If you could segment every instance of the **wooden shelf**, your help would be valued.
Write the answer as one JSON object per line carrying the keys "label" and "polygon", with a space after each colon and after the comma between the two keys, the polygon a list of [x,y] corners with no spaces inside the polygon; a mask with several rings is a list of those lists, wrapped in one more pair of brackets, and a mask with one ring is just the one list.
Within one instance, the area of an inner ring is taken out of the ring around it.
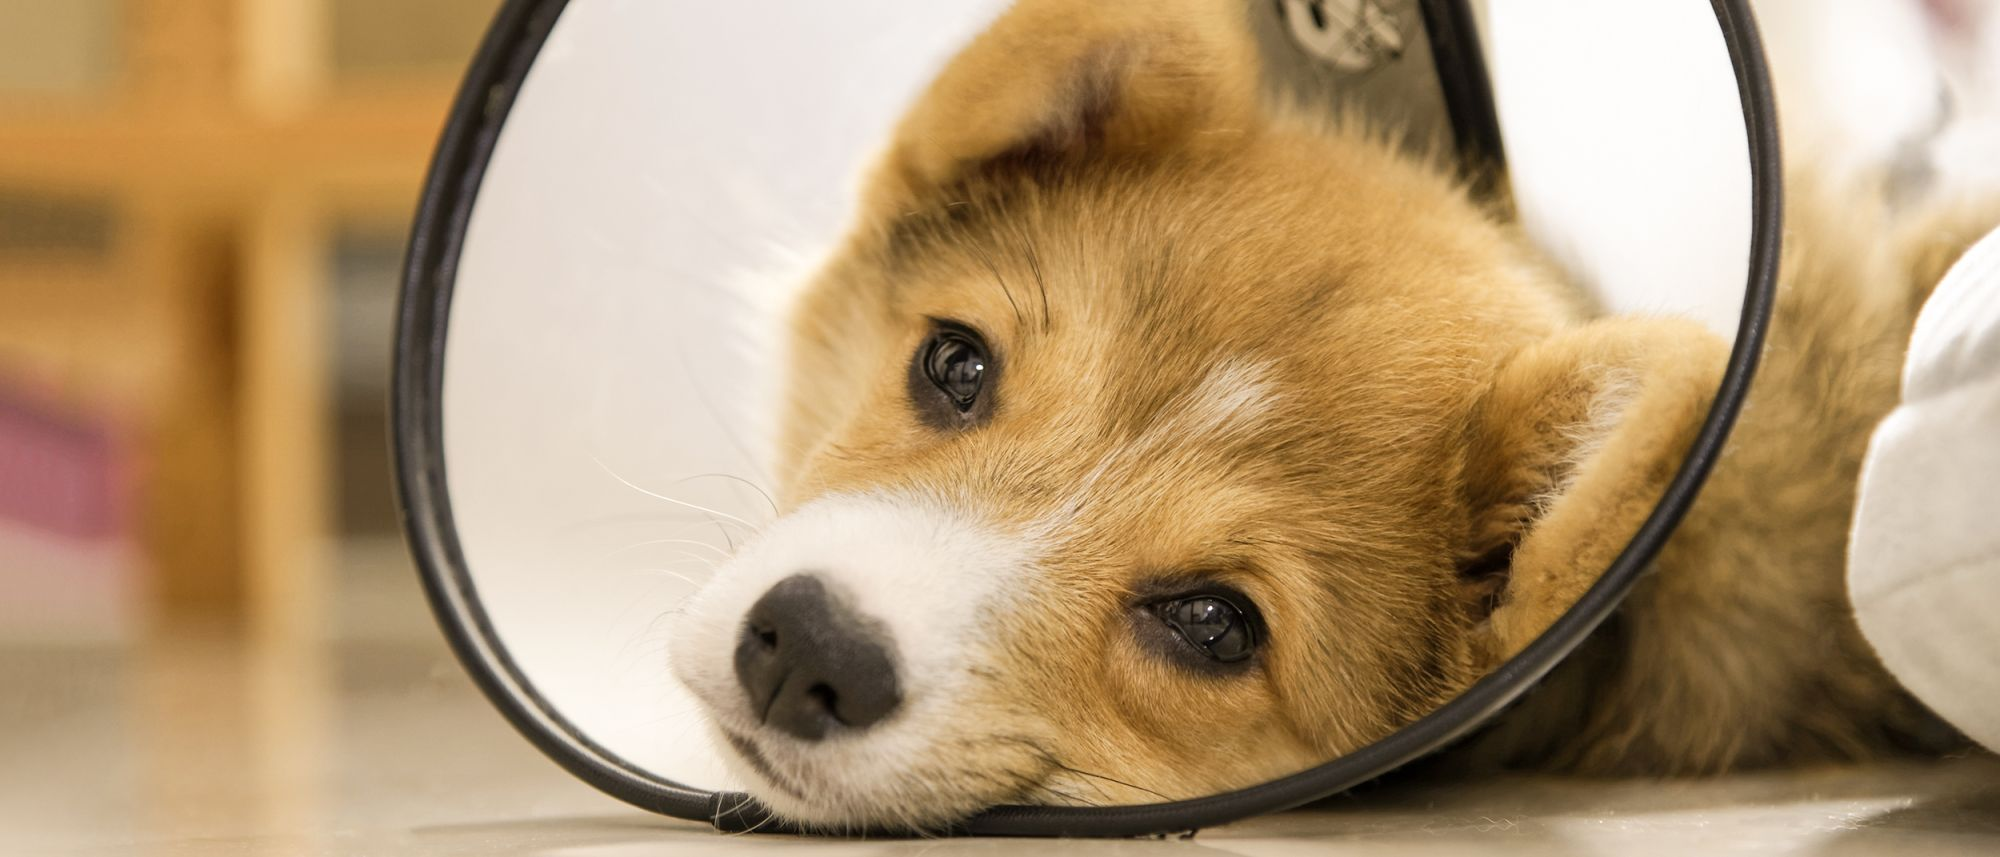
{"label": "wooden shelf", "polygon": [[61,101],[44,95],[0,100],[0,190],[105,199],[114,220],[112,246],[102,260],[0,256],[0,338],[0,373],[54,380],[65,398],[129,416],[141,450],[140,531],[153,615],[222,617],[274,633],[311,634],[317,623],[330,530],[329,247],[335,224],[353,218],[406,223],[456,84],[437,68],[336,80],[326,67],[328,0],[126,0],[122,8],[122,74],[115,89]]}

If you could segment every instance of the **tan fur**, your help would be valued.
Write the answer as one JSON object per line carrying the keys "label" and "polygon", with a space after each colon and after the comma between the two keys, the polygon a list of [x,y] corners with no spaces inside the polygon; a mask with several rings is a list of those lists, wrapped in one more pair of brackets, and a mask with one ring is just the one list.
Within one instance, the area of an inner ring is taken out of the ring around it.
{"label": "tan fur", "polygon": [[1650,573],[1609,626],[1467,753],[1468,757],[1594,773],[1711,773],[1747,767],[1872,757],[1902,749],[1943,749],[1952,739],[1882,671],[1855,624],[1844,587],[1846,534],[1867,434],[1897,400],[1900,365],[1917,309],[1953,259],[2000,220],[2000,205],[1944,204],[1897,218],[1879,183],[1828,189],[1797,173],[1790,183],[1779,296],[1760,372],[1722,460]]}
{"label": "tan fur", "polygon": [[[907,117],[871,183],[857,228],[813,282],[797,312],[780,473],[786,508],[835,492],[901,492],[940,498],[1038,546],[1032,582],[968,692],[981,715],[950,746],[955,768],[925,773],[897,817],[933,822],[1001,801],[1129,802],[1212,793],[1298,770],[1376,740],[1448,699],[1528,642],[1594,580],[1656,501],[1707,409],[1728,347],[1691,322],[1592,317],[1508,223],[1475,203],[1436,166],[1415,161],[1365,132],[1261,109],[1235,3],[1023,1],[954,61]],[[1876,754],[1920,722],[1854,632],[1841,592],[1843,536],[1859,454],[1871,423],[1892,404],[1902,343],[1919,296],[1971,230],[1883,243],[1880,230],[1794,198],[1782,304],[1754,398],[1700,502],[1612,628],[1470,750],[1471,758],[1600,772],[1714,771],[1745,764]],[[1240,676],[1199,675],[1170,664],[1134,641],[1135,599],[1151,585],[1222,579],[1255,597],[1272,631],[1253,668]],[[941,433],[916,418],[904,378],[932,317],[975,326],[998,353],[997,409],[987,425]]]}

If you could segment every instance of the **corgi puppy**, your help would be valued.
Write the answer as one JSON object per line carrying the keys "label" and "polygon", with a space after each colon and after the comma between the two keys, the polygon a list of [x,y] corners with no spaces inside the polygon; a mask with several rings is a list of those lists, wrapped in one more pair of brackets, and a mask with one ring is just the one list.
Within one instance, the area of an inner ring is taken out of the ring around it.
{"label": "corgi puppy", "polygon": [[[778,471],[780,517],[737,552],[678,616],[670,657],[750,791],[782,816],[812,825],[934,828],[996,803],[1117,804],[1211,795],[1295,772],[1363,746],[1433,710],[1528,644],[1607,568],[1676,472],[1717,388],[1730,346],[1693,321],[1598,315],[1496,208],[1473,200],[1446,167],[1405,153],[1359,124],[1265,106],[1241,4],[1224,0],[1022,0],[948,65],[903,120],[869,180],[852,230],[807,285],[793,315]],[[1655,568],[1612,621],[1526,700],[1458,752],[1466,764],[1529,766],[1588,773],[1678,773],[1870,756],[1926,737],[1932,722],[1879,667],[1852,622],[1842,592],[1844,532],[1867,431],[1894,402],[1904,338],[1923,296],[1953,256],[1996,218],[1950,213],[1895,229],[1856,206],[1792,197],[1781,297],[1762,369],[1728,450]]]}

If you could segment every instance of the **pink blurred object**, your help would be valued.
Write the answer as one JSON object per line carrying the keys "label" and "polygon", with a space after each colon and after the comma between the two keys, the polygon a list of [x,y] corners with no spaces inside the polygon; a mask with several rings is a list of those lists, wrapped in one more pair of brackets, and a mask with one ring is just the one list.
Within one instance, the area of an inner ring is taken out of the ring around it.
{"label": "pink blurred object", "polygon": [[120,537],[127,523],[127,476],[118,445],[108,427],[57,414],[54,408],[40,407],[30,398],[0,388],[0,520],[48,535],[79,541],[107,541]]}
{"label": "pink blurred object", "polygon": [[1974,28],[1978,19],[1984,12],[1984,0],[1921,0],[1920,5],[1924,7],[1934,27],[1947,31],[1965,32]]}

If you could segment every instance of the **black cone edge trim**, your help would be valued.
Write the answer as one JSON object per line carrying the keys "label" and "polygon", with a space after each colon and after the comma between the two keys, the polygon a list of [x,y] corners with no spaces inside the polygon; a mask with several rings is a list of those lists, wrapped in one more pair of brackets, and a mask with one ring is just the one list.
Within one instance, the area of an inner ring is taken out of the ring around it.
{"label": "black cone edge trim", "polygon": [[[584,736],[543,699],[500,644],[480,604],[455,533],[447,490],[442,438],[443,361],[451,296],[468,218],[503,124],[538,52],[568,0],[507,0],[487,33],[457,96],[427,175],[409,243],[398,310],[390,426],[405,531],[433,612],[452,649],[475,683],[514,727],[560,766],[611,796],[655,813],[711,823],[723,831],[812,833],[773,817],[744,793],[699,790],[640,769]],[[1724,446],[1756,369],[1774,296],[1780,244],[1782,188],[1775,110],[1763,50],[1747,0],[1710,0],[1734,68],[1748,140],[1752,188],[1752,237],[1744,301],[1732,354],[1709,415],[1658,505],[1595,585],[1536,641],[1450,702],[1383,739],[1322,765],[1252,787],[1197,799],[1117,807],[999,806],[936,833],[991,836],[1144,836],[1199,829],[1297,806],[1353,788],[1449,744],[1489,720],[1553,668],[1614,610],[1685,514]],[[1498,158],[1500,150],[1490,108],[1460,99],[1453,100],[1454,121],[1474,120],[1460,131],[1462,147]],[[1485,84],[1483,69],[1444,75],[1445,54],[1440,54],[1441,77],[1450,88],[1453,80]],[[1455,46],[1477,45],[1464,30],[1454,30]],[[1462,3],[1424,4],[1432,10]]]}
{"label": "black cone edge trim", "polygon": [[1469,184],[1476,197],[1485,198],[1497,188],[1504,171],[1504,146],[1475,19],[1467,0],[1420,0],[1421,11],[1430,42],[1433,66],[1453,132],[1460,174]]}

